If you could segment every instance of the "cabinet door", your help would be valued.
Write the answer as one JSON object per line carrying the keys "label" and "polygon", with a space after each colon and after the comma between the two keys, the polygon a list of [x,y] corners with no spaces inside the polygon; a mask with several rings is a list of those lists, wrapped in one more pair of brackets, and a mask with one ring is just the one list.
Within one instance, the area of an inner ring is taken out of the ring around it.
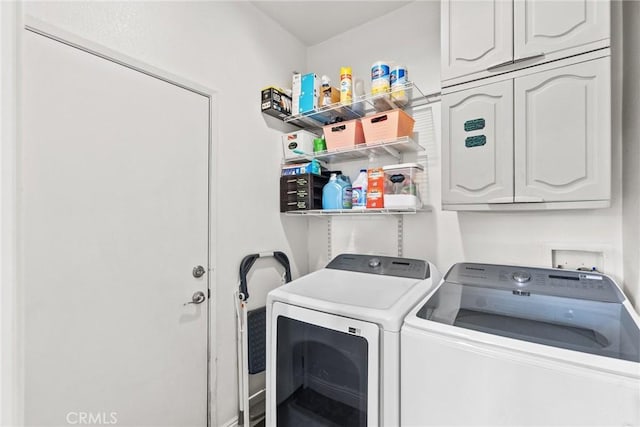
{"label": "cabinet door", "polygon": [[442,96],[442,121],[443,129],[442,160],[443,204],[506,203],[513,203],[513,79]]}
{"label": "cabinet door", "polygon": [[610,58],[607,57],[567,66],[515,79],[515,179],[515,202],[533,202],[606,200],[610,198],[611,105],[610,100]]}
{"label": "cabinet door", "polygon": [[441,70],[441,79],[446,80],[469,75],[478,72],[484,71],[489,67],[513,60],[513,18],[512,14],[513,6],[511,1],[497,0],[476,0],[472,1],[448,0],[443,0],[441,4],[442,41],[441,52],[442,61]]}
{"label": "cabinet door", "polygon": [[610,6],[608,0],[559,0],[551,1],[529,0],[515,0],[514,7],[514,57],[518,60],[544,53],[546,59],[557,59],[581,53],[610,45]]}

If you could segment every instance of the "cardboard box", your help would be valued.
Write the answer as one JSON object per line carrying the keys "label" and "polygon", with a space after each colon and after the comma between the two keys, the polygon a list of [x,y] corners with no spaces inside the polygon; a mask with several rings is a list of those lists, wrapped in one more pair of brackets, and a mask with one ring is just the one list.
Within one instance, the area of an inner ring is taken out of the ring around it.
{"label": "cardboard box", "polygon": [[[305,130],[298,130],[300,131],[291,132],[281,136],[282,140],[283,154],[285,161],[301,158],[305,155],[312,156],[313,154],[313,140],[319,136]],[[303,154],[292,151],[295,150],[302,152]]]}
{"label": "cardboard box", "polygon": [[[340,101],[340,93],[338,89],[334,87],[329,87],[331,88],[321,91],[319,102],[319,107],[323,107]],[[330,103],[325,103],[325,99],[330,99]]]}
{"label": "cardboard box", "polygon": [[301,73],[294,73],[292,79],[292,105],[291,114],[296,115],[300,114],[300,105],[299,100],[301,92]]}
{"label": "cardboard box", "polygon": [[310,174],[320,175],[327,170],[326,167],[326,163],[317,160],[314,162],[305,162],[301,163],[289,164],[282,165],[282,170],[281,175],[283,176],[303,174]]}
{"label": "cardboard box", "polygon": [[261,108],[262,112],[271,116],[283,119],[291,115],[292,99],[280,89],[273,87],[269,87],[262,90],[261,97]]}
{"label": "cardboard box", "polygon": [[367,173],[368,175],[367,202],[367,208],[381,208],[385,207],[384,202],[384,172],[383,168],[370,168]]}
{"label": "cardboard box", "polygon": [[315,73],[309,73],[301,76],[301,89],[299,99],[299,113],[302,114],[315,111],[319,108],[320,80]]}

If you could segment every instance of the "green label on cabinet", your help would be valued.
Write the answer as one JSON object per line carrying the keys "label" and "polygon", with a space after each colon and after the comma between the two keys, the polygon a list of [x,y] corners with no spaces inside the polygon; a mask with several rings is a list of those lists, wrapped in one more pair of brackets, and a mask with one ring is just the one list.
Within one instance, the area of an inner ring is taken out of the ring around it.
{"label": "green label on cabinet", "polygon": [[466,121],[464,124],[464,130],[467,132],[483,129],[485,126],[485,121],[483,118],[481,118]]}
{"label": "green label on cabinet", "polygon": [[476,147],[485,145],[486,143],[486,136],[484,135],[476,135],[478,136],[473,136],[465,138],[465,146],[468,148]]}

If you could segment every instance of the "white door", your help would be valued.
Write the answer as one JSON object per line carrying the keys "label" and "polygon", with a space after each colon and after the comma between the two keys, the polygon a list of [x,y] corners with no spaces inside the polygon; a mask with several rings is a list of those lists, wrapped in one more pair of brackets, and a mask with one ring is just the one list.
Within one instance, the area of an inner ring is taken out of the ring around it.
{"label": "white door", "polygon": [[451,79],[469,76],[475,73],[483,72],[497,65],[512,61],[513,57],[513,6],[511,1],[497,0],[443,0],[441,4],[442,39],[441,46],[442,57],[441,61],[441,79],[445,81]]}
{"label": "white door", "polygon": [[513,203],[513,80],[508,80],[442,96],[442,133],[443,137],[442,152],[442,204]]}
{"label": "white door", "polygon": [[208,293],[208,273],[197,279],[192,273],[194,266],[208,266],[208,190],[209,98],[51,39],[25,30],[23,73],[23,133],[19,169],[20,277],[24,299],[25,420],[28,426],[55,426],[75,424],[115,424],[121,426],[207,426],[208,302],[185,305],[196,292]]}
{"label": "white door", "polygon": [[610,5],[608,0],[585,0],[581,1],[569,0],[542,1],[537,0],[516,0],[514,4],[514,54],[516,61],[543,53],[546,60],[557,59],[608,46],[610,37]]}
{"label": "white door", "polygon": [[611,139],[610,58],[607,57],[567,66],[514,79],[515,119],[515,163],[516,177],[515,184],[516,202],[536,202],[605,200],[610,198]]}

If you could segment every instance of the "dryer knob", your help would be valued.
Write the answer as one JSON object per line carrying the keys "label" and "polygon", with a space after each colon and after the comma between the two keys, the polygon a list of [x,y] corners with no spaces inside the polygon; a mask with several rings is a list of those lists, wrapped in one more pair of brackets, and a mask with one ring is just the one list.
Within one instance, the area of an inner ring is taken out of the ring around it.
{"label": "dryer knob", "polygon": [[523,283],[527,282],[531,279],[531,275],[527,272],[523,271],[518,271],[520,272],[514,272],[512,275],[513,280],[514,280],[519,283]]}
{"label": "dryer knob", "polygon": [[381,264],[381,263],[380,259],[376,258],[372,258],[371,260],[370,258],[368,265],[372,268],[376,268],[380,266]]}

